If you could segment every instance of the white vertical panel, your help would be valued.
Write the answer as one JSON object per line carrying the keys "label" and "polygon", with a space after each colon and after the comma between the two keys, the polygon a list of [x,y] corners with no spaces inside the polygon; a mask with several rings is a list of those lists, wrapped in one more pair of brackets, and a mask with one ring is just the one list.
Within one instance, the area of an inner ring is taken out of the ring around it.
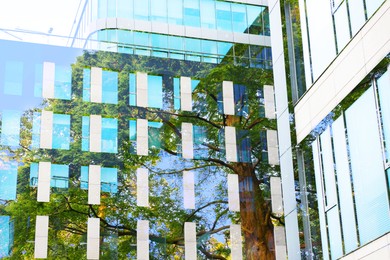
{"label": "white vertical panel", "polygon": [[337,205],[336,206],[332,208],[326,212],[328,228],[329,240],[329,245],[332,259],[339,259],[343,254],[343,246],[341,232],[341,230],[339,212]]}
{"label": "white vertical panel", "polygon": [[193,159],[193,125],[190,123],[182,123],[182,154],[183,158],[188,159]]}
{"label": "white vertical panel", "polygon": [[192,93],[191,78],[187,77],[181,77],[180,80],[180,85],[181,105],[181,110],[184,111],[192,111]]}
{"label": "white vertical panel", "polygon": [[321,238],[323,255],[324,260],[328,260],[329,256],[328,251],[329,251],[326,225],[324,199],[322,179],[322,178],[319,153],[317,141],[314,141],[312,144],[313,158],[315,174],[315,178],[317,193],[318,206]]}
{"label": "white vertical panel", "polygon": [[264,99],[265,103],[264,102],[265,113],[265,117],[270,119],[274,119],[276,118],[275,109],[275,104],[274,91],[273,86],[268,85],[264,85],[263,90],[264,95]]}
{"label": "white vertical panel", "polygon": [[149,174],[148,169],[142,168],[138,168],[137,171],[137,206],[145,207],[149,207]]}
{"label": "white vertical panel", "polygon": [[188,260],[196,260],[197,258],[197,249],[196,230],[196,223],[189,222],[185,222],[184,228],[185,244],[185,259]]}
{"label": "white vertical panel", "polygon": [[102,68],[92,67],[91,70],[91,89],[90,98],[91,102],[100,103],[102,102]]}
{"label": "white vertical panel", "polygon": [[354,210],[351,179],[349,166],[348,153],[347,149],[343,115],[341,116],[332,124],[333,134],[333,141],[336,167],[338,184],[339,203],[340,207],[344,241],[346,253],[348,253],[355,249],[356,249],[358,243],[357,239],[356,222]]}
{"label": "white vertical panel", "polygon": [[54,98],[54,94],[55,74],[55,63],[49,62],[44,62],[43,65],[43,73],[42,92],[42,97],[45,98]]}
{"label": "white vertical panel", "polygon": [[225,142],[226,156],[226,160],[232,162],[237,162],[237,155],[236,136],[236,132],[235,127],[231,127],[227,126],[225,128]]}
{"label": "white vertical panel", "polygon": [[140,219],[137,223],[137,260],[149,260],[149,221],[141,220]]}
{"label": "white vertical panel", "polygon": [[48,238],[48,233],[49,217],[47,216],[36,216],[35,240],[34,255],[35,258],[47,258]]}
{"label": "white vertical panel", "polygon": [[143,155],[147,156],[148,154],[148,120],[144,119],[137,119],[137,144],[137,155]]}
{"label": "white vertical panel", "polygon": [[307,89],[311,87],[312,83],[312,78],[310,61],[309,44],[308,37],[307,22],[306,24],[305,0],[299,0],[299,6],[300,16],[301,28],[302,34],[301,32],[302,38],[302,43],[304,66],[305,71],[306,87]]}
{"label": "white vertical panel", "polygon": [[195,186],[194,173],[190,171],[183,171],[183,186],[184,208],[189,209],[195,209]]}
{"label": "white vertical panel", "polygon": [[49,162],[39,162],[38,173],[38,178],[37,197],[37,201],[42,202],[49,202],[50,200],[50,190],[51,170],[51,163]]}
{"label": "white vertical panel", "polygon": [[274,226],[274,230],[275,250],[275,259],[278,260],[283,260],[287,259],[286,247],[285,230],[284,226]]}
{"label": "white vertical panel", "polygon": [[102,119],[101,115],[91,115],[90,118],[90,151],[93,152],[101,152],[102,123]]}
{"label": "white vertical panel", "polygon": [[88,178],[88,204],[97,205],[101,204],[100,203],[101,189],[101,166],[97,165],[89,165]]}
{"label": "white vertical panel", "polygon": [[277,131],[275,130],[267,130],[267,144],[268,156],[268,160],[269,164],[274,165],[279,165],[279,155],[278,146]]}
{"label": "white vertical panel", "polygon": [[300,234],[298,226],[298,218],[297,209],[295,209],[285,216],[285,227],[286,243],[288,250],[288,259],[299,260],[301,259],[300,240],[299,234]]}
{"label": "white vertical panel", "polygon": [[234,115],[235,113],[234,97],[233,82],[229,81],[223,81],[222,87],[223,93],[223,104],[224,114],[227,115]]}
{"label": "white vertical panel", "polygon": [[148,82],[147,73],[137,72],[136,75],[136,90],[137,106],[140,107],[147,107],[148,105]]}
{"label": "white vertical panel", "polygon": [[229,210],[239,212],[240,210],[239,188],[239,182],[238,175],[236,174],[229,174],[227,175],[228,179],[228,196]]}
{"label": "white vertical panel", "polygon": [[52,149],[52,141],[53,135],[52,137],[53,129],[53,113],[52,111],[48,111],[42,110],[41,114],[41,118],[40,137],[40,148]]}
{"label": "white vertical panel", "polygon": [[336,204],[337,204],[336,181],[335,173],[334,168],[333,154],[331,140],[331,136],[330,129],[329,127],[322,133],[320,137],[322,154],[322,162],[324,173],[323,171],[325,185],[326,203],[326,207],[331,207]]}
{"label": "white vertical panel", "polygon": [[98,218],[88,218],[87,237],[87,259],[99,259],[100,245],[100,219]]}
{"label": "white vertical panel", "polygon": [[241,225],[231,225],[230,228],[231,249],[231,259],[236,260],[241,260],[243,259],[242,250],[242,242],[241,229]]}
{"label": "white vertical panel", "polygon": [[281,181],[280,177],[271,177],[270,180],[271,197],[272,211],[275,214],[282,215],[283,213],[283,207],[282,202],[283,202],[282,198]]}

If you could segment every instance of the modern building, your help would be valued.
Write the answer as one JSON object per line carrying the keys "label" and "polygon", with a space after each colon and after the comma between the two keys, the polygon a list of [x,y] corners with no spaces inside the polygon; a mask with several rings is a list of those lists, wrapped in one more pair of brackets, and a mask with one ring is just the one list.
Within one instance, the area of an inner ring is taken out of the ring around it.
{"label": "modern building", "polygon": [[[389,173],[389,133],[390,45],[390,2],[381,0],[376,1],[348,0],[341,1],[316,0],[269,1],[273,64],[274,71],[280,160],[285,217],[287,250],[289,259],[390,259]],[[290,136],[289,128],[293,130]]]}
{"label": "modern building", "polygon": [[1,113],[0,160],[1,257],[15,259],[49,258],[53,259],[270,259],[286,257],[281,196],[277,132],[272,67],[269,9],[266,1],[166,0],[133,1],[129,0],[92,0],[83,2],[82,11],[69,47],[62,47],[4,40],[0,42],[0,109]]}

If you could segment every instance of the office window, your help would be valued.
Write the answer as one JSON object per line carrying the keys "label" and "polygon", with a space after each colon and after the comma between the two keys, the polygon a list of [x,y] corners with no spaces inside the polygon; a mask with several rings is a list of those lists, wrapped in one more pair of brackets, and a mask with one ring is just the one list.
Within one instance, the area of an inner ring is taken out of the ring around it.
{"label": "office window", "polygon": [[[117,168],[111,168],[101,167],[100,170],[100,181],[101,191],[115,194],[118,190],[118,173]],[[83,189],[88,190],[89,184],[89,167],[87,166],[82,166],[81,169],[80,181],[80,185],[81,189]]]}
{"label": "office window", "polygon": [[365,17],[364,2],[361,0],[348,0],[348,5],[350,22],[352,33],[352,35],[355,35],[360,29],[364,24],[366,20]]}
{"label": "office window", "polygon": [[168,19],[168,23],[171,24],[182,25],[183,23],[183,4],[182,0],[169,0],[168,2],[167,0]]}
{"label": "office window", "polygon": [[218,95],[218,109],[221,114],[232,115],[242,116],[246,117],[248,114],[248,98],[246,88],[247,87],[239,84],[234,84],[230,81],[224,81],[222,84],[222,91]]}
{"label": "office window", "polygon": [[0,128],[1,132],[0,139],[0,143],[1,145],[10,146],[18,146],[20,141],[20,131],[21,115],[21,111],[9,110],[4,110],[0,112]]}
{"label": "office window", "polygon": [[216,13],[217,25],[217,29],[220,30],[232,31],[232,20],[230,7],[230,3],[226,2],[224,2],[216,1]]}
{"label": "office window", "polygon": [[234,32],[243,33],[247,31],[248,27],[248,25],[246,13],[246,6],[241,4],[231,3],[232,13],[232,18],[233,30]]}
{"label": "office window", "polygon": [[265,35],[269,35],[269,29],[264,25],[269,23],[268,12],[266,8],[265,7],[255,6],[248,6],[247,9],[247,15],[249,31],[250,34]]}
{"label": "office window", "polygon": [[183,111],[192,111],[192,105],[193,101],[192,98],[192,94],[193,92],[200,82],[199,80],[192,79],[188,77],[182,77],[178,78],[174,78],[173,80],[174,90],[174,109],[177,110],[181,109]]}
{"label": "office window", "polygon": [[134,1],[134,19],[137,20],[149,20],[150,12],[149,13],[150,8],[149,4],[149,0],[146,0],[142,1]]}
{"label": "office window", "polygon": [[[67,189],[69,188],[69,166],[67,165],[51,164],[50,179],[50,187],[54,188]],[[30,186],[33,187],[37,187],[38,185],[39,168],[39,164],[37,163],[31,163],[30,166]]]}
{"label": "office window", "polygon": [[18,163],[13,161],[9,161],[9,162],[1,160],[0,163],[0,200],[5,200],[3,201],[11,200],[15,200],[16,198],[17,186],[17,177]]}
{"label": "office window", "polygon": [[201,27],[204,28],[215,29],[216,27],[216,22],[215,7],[216,1],[212,0],[204,0],[200,2],[201,11],[200,16],[201,14]]}
{"label": "office window", "polygon": [[161,147],[160,129],[163,124],[159,122],[149,122],[143,119],[136,120],[129,120],[129,139],[131,144],[130,151],[139,155],[148,155],[148,149],[160,149]]}
{"label": "office window", "polygon": [[133,0],[117,0],[117,16],[118,18],[122,18],[133,19]]}
{"label": "office window", "polygon": [[208,144],[207,133],[207,128],[202,126],[193,126],[193,146],[194,156],[193,154],[194,159],[201,159],[208,158],[209,156],[209,149],[207,145]]}
{"label": "office window", "polygon": [[338,54],[342,50],[349,41],[351,37],[349,26],[348,16],[347,9],[347,5],[346,1],[344,1],[337,10],[334,14],[335,29],[336,31],[337,46]]}
{"label": "office window", "polygon": [[100,68],[91,68],[93,69],[85,68],[84,70],[83,87],[83,101],[99,103],[116,104],[118,103],[118,73],[111,71],[103,70]]}
{"label": "office window", "polygon": [[52,62],[45,62],[42,64],[35,64],[34,91],[34,96],[37,97],[49,98],[67,100],[71,100],[72,76],[72,71],[71,66],[67,65],[59,65]]}
{"label": "office window", "polygon": [[24,66],[23,62],[15,61],[7,61],[5,64],[4,86],[4,88],[3,93],[7,95],[18,95],[18,96],[22,95],[23,83],[23,78]]}
{"label": "office window", "polygon": [[150,6],[151,8],[151,20],[154,21],[164,22],[164,24],[167,20],[167,0],[150,0],[151,2]]}
{"label": "office window", "polygon": [[162,80],[162,76],[160,76],[148,75],[148,107],[157,108],[162,108],[162,102],[163,96],[162,89],[163,85]]}
{"label": "office window", "polygon": [[184,24],[185,26],[200,27],[200,15],[199,4],[199,0],[184,0]]}
{"label": "office window", "polygon": [[33,117],[32,142],[31,146],[34,148],[59,149],[69,150],[70,144],[70,115],[60,114],[55,114],[50,111],[43,111],[41,112],[34,112]]}
{"label": "office window", "polygon": [[158,108],[162,109],[163,98],[163,94],[162,90],[163,86],[162,80],[162,76],[148,75],[145,73],[136,72],[138,73],[129,73],[129,104],[132,106],[147,107]]}
{"label": "office window", "polygon": [[381,76],[377,81],[378,90],[379,96],[380,107],[382,124],[382,128],[386,157],[386,162],[389,163],[390,161],[390,72],[389,70]]}
{"label": "office window", "polygon": [[237,151],[238,161],[240,162],[244,162],[248,163],[251,162],[251,144],[248,130],[238,130],[236,134],[237,144]]}
{"label": "office window", "polygon": [[82,121],[82,151],[99,152],[113,153],[117,153],[118,147],[118,136],[118,120],[113,118],[103,118],[98,115],[93,115],[91,116],[83,116]]}
{"label": "office window", "polygon": [[365,0],[367,15],[368,18],[370,18],[376,11],[384,1],[385,0]]}

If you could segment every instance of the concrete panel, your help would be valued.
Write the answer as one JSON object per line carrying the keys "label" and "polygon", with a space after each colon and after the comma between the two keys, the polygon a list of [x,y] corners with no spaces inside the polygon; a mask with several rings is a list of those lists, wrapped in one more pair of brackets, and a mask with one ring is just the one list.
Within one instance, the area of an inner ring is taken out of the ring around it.
{"label": "concrete panel", "polygon": [[101,115],[91,115],[90,118],[90,149],[88,149],[92,152],[101,152],[101,140],[102,132],[101,134],[102,128],[102,120]]}
{"label": "concrete panel", "polygon": [[274,93],[273,86],[268,85],[264,85],[263,89],[265,104],[264,103],[265,111],[265,117],[269,119],[274,119],[276,118],[275,103]]}
{"label": "concrete panel", "polygon": [[145,119],[137,119],[137,155],[143,155],[147,156],[148,154],[148,121]]}
{"label": "concrete panel", "polygon": [[136,81],[137,101],[137,106],[140,107],[147,107],[148,105],[148,82],[147,73],[137,72],[136,75]]}
{"label": "concrete panel", "polygon": [[223,106],[224,114],[227,115],[234,115],[235,113],[234,95],[233,82],[231,81],[223,81],[222,85],[223,97]]}
{"label": "concrete panel", "polygon": [[137,171],[137,206],[144,207],[149,207],[149,173],[147,169],[142,168],[138,168]]}
{"label": "concrete panel", "polygon": [[185,243],[185,259],[192,260],[196,260],[197,258],[197,249],[196,230],[196,223],[186,222],[185,223],[184,227]]}
{"label": "concrete panel", "polygon": [[279,57],[283,52],[283,39],[281,21],[280,5],[279,1],[275,1],[274,6],[270,12],[269,14],[270,28],[272,32],[271,34],[272,52],[272,57]]}
{"label": "concrete panel", "polygon": [[100,205],[101,189],[101,166],[97,165],[90,165],[89,167],[88,182],[88,204],[96,205]]}
{"label": "concrete panel", "polygon": [[287,259],[286,244],[285,232],[285,228],[282,226],[275,226],[274,229],[275,249],[275,256],[276,260],[283,260]]}
{"label": "concrete panel", "polygon": [[275,97],[275,101],[277,117],[280,117],[281,114],[288,109],[288,104],[287,89],[285,71],[284,55],[283,54],[273,60],[274,85]]}
{"label": "concrete panel", "polygon": [[271,198],[272,208],[272,212],[275,214],[279,215],[283,215],[284,211],[283,210],[283,202],[282,193],[281,178],[279,177],[271,177],[270,180]]}
{"label": "concrete panel", "polygon": [[237,162],[237,153],[236,136],[236,132],[235,127],[231,127],[227,126],[225,128],[225,144],[226,156],[226,160],[230,162]]}
{"label": "concrete panel", "polygon": [[280,157],[281,179],[282,177],[283,204],[285,213],[287,214],[292,211],[296,209],[295,188],[294,172],[293,168],[291,148],[286,151],[287,152]]}
{"label": "concrete panel", "polygon": [[191,112],[192,110],[192,93],[191,78],[187,77],[180,77],[180,85],[181,105],[181,110],[183,111],[187,111]]}
{"label": "concrete panel", "polygon": [[290,120],[290,115],[286,109],[280,116],[277,121],[278,136],[279,152],[280,156],[282,156],[291,146],[291,139],[290,134],[291,136],[290,127],[290,123],[289,118]]}
{"label": "concrete panel", "polygon": [[41,118],[40,137],[40,148],[51,149],[52,149],[53,129],[53,113],[52,111],[48,111],[42,110],[41,114]]}
{"label": "concrete panel", "polygon": [[300,248],[299,233],[297,215],[296,209],[289,214],[285,216],[285,226],[286,242],[288,250],[288,259],[297,260],[301,260],[301,253]]}
{"label": "concrete panel", "polygon": [[188,159],[193,159],[193,125],[190,123],[182,123],[182,154],[183,158]]}
{"label": "concrete panel", "polygon": [[102,102],[102,70],[101,68],[93,67],[91,69],[91,87],[90,100],[91,102],[100,103]]}
{"label": "concrete panel", "polygon": [[183,171],[183,186],[184,208],[187,209],[195,209],[195,182],[194,173],[190,171]]}
{"label": "concrete panel", "polygon": [[137,260],[149,260],[149,221],[141,220],[140,219],[137,223]]}
{"label": "concrete panel", "polygon": [[88,218],[87,235],[87,259],[99,259],[100,251],[100,219],[98,218]]}
{"label": "concrete panel", "polygon": [[242,248],[242,240],[241,229],[241,225],[231,225],[230,228],[231,249],[231,259],[237,260],[241,260],[243,259]]}
{"label": "concrete panel", "polygon": [[232,211],[238,212],[240,211],[240,207],[239,188],[239,184],[238,175],[234,174],[229,174],[227,175],[228,187],[228,196],[229,210]]}
{"label": "concrete panel", "polygon": [[49,162],[39,162],[38,173],[37,197],[37,201],[42,202],[49,202],[50,200],[50,190],[51,170],[51,163]]}
{"label": "concrete panel", "polygon": [[35,238],[34,257],[40,259],[42,259],[47,258],[48,240],[48,233],[49,217],[47,216],[37,216],[36,219]]}
{"label": "concrete panel", "polygon": [[42,97],[45,98],[54,98],[54,93],[55,73],[55,63],[49,62],[44,62],[43,64],[43,68]]}
{"label": "concrete panel", "polygon": [[279,165],[279,159],[278,146],[277,131],[275,130],[267,130],[267,140],[268,158],[269,164],[274,165]]}

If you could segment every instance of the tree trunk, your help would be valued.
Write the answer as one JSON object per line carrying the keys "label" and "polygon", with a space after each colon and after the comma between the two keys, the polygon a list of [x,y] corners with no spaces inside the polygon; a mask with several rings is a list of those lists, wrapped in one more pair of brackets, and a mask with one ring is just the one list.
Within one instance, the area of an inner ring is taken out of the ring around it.
{"label": "tree trunk", "polygon": [[262,192],[259,186],[260,183],[254,173],[253,165],[246,163],[236,163],[234,168],[239,177],[240,197],[240,210],[242,230],[245,238],[244,254],[247,260],[271,260],[275,259],[274,242],[273,225],[270,218],[271,212],[271,203],[265,200]]}

